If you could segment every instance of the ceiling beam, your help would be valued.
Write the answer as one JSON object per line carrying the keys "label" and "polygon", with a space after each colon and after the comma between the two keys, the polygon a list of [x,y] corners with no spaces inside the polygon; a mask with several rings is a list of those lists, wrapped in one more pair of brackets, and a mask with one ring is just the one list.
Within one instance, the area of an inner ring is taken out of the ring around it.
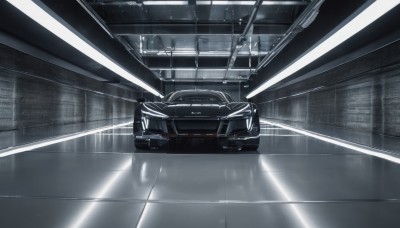
{"label": "ceiling beam", "polygon": [[227,66],[227,70],[233,67],[235,63],[235,61],[239,51],[245,46],[246,37],[252,27],[257,15],[258,10],[261,5],[263,1],[264,0],[257,0],[251,12],[249,19],[243,32],[239,38],[238,39],[236,44],[233,48],[232,52],[229,58]]}
{"label": "ceiling beam", "polygon": [[[174,24],[170,23],[166,24],[158,23],[153,24],[151,23],[136,23],[134,24],[108,24],[108,27],[115,36],[140,35],[185,35],[189,34],[206,35],[211,35],[232,34],[232,23],[216,24],[208,24],[206,23],[202,24],[188,23]],[[253,35],[270,34],[274,34],[281,35],[285,33],[291,25],[285,24],[253,24]],[[239,35],[243,33],[245,27],[238,24],[235,24],[233,30],[235,35]]]}
{"label": "ceiling beam", "polygon": [[[122,6],[140,6],[144,5],[149,6],[160,6],[171,5],[175,6],[182,5],[190,5],[189,1],[145,1],[121,1],[99,0],[88,0],[87,2],[93,5],[98,5],[105,6],[109,5]],[[208,5],[230,6],[234,5],[253,6],[256,1],[239,1],[235,0],[223,1],[214,1],[216,0],[211,1],[197,0],[195,5],[210,6]],[[308,1],[300,0],[276,1],[269,0],[263,1],[262,5],[297,6],[308,5],[309,3]]]}
{"label": "ceiling beam", "polygon": [[[228,57],[203,57],[199,56],[197,59],[199,68],[226,68]],[[170,62],[170,58],[162,57],[146,57],[147,64],[150,69],[159,68],[171,68]],[[183,68],[187,67],[192,68],[196,68],[196,56],[191,57],[173,57],[173,68]],[[234,68],[245,68],[249,69],[249,56],[238,56],[233,67]],[[251,60],[252,66],[250,67],[256,67],[258,63],[258,57],[252,57],[252,62]]]}
{"label": "ceiling beam", "polygon": [[257,67],[256,72],[265,67],[290,41],[299,33],[309,26],[315,19],[319,13],[319,9],[322,4],[325,0],[315,0],[310,4],[296,20],[290,27],[283,38],[281,39],[274,45],[272,50],[270,50],[269,54],[263,58],[263,59]]}
{"label": "ceiling beam", "polygon": [[[152,67],[149,69],[157,71],[172,71],[170,70],[179,71],[195,71],[196,69],[199,71],[226,71],[226,68],[211,68],[213,67],[205,68],[200,68],[192,67],[194,68],[182,67],[175,68],[165,67]],[[254,68],[232,68],[228,70],[231,71],[248,71],[256,69]]]}

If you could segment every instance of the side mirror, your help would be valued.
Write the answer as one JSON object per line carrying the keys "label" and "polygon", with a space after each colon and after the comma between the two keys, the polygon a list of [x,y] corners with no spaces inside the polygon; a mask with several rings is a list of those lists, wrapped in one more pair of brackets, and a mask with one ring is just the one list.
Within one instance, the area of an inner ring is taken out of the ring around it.
{"label": "side mirror", "polygon": [[145,102],[145,98],[138,98],[137,101],[139,103],[144,103]]}

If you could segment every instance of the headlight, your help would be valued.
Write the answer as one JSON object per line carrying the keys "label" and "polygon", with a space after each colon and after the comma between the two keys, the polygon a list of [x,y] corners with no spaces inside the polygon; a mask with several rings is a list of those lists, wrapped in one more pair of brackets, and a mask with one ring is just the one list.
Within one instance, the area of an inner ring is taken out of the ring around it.
{"label": "headlight", "polygon": [[143,116],[155,117],[160,118],[168,118],[168,115],[165,114],[158,111],[152,109],[145,105],[144,104],[142,111],[141,109],[142,115]]}
{"label": "headlight", "polygon": [[251,117],[252,113],[250,108],[249,110],[250,105],[248,103],[245,107],[232,113],[225,117],[228,118],[226,119],[237,117]]}
{"label": "headlight", "polygon": [[168,116],[160,112],[154,111],[155,110],[149,111],[142,110],[142,116],[156,117],[161,118],[167,118]]}

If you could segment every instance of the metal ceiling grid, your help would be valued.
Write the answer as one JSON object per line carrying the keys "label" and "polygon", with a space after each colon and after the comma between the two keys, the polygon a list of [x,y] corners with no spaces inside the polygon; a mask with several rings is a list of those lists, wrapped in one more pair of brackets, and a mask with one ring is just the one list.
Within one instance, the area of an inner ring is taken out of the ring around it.
{"label": "metal ceiling grid", "polygon": [[284,36],[293,23],[311,2],[302,0],[286,1],[165,1],[89,0],[85,0],[87,4],[112,35],[124,43],[127,50],[131,52],[158,75],[161,80],[180,80],[207,81],[247,80],[255,68]]}

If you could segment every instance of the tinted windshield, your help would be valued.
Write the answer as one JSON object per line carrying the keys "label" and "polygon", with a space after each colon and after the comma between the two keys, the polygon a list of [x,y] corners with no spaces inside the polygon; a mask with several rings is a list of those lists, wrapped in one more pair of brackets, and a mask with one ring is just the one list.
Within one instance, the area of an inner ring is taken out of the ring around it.
{"label": "tinted windshield", "polygon": [[190,92],[181,92],[175,94],[170,97],[168,101],[170,102],[177,103],[216,103],[227,102],[227,100],[222,96],[216,93],[210,92],[209,93],[203,92],[196,93]]}

